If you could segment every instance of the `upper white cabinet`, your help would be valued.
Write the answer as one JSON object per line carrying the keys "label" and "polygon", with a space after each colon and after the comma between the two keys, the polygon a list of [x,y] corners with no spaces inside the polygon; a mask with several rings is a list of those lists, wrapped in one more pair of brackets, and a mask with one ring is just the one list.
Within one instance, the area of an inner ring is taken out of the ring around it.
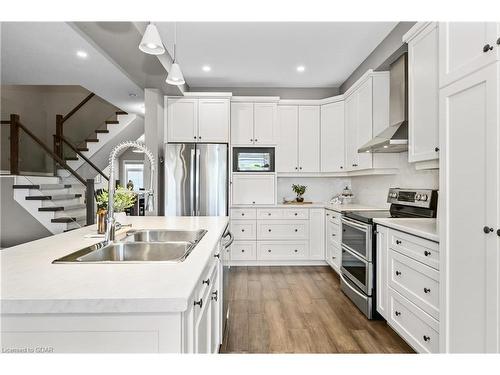
{"label": "upper white cabinet", "polygon": [[275,174],[250,174],[246,173],[240,174],[232,173],[232,205],[272,205],[276,203],[275,178]]}
{"label": "upper white cabinet", "polygon": [[[374,98],[373,91],[373,79],[369,78],[360,86],[355,95],[358,96],[357,108],[358,116],[357,120],[356,143],[353,145],[355,149],[355,153],[357,156],[354,169],[367,169],[372,168],[372,155],[369,153],[358,153],[357,149],[372,139],[374,134],[373,113],[374,108],[373,103]],[[387,119],[387,126],[389,125],[388,118]],[[389,82],[387,79],[387,85]],[[377,106],[376,109],[380,109]]]}
{"label": "upper white cabinet", "polygon": [[167,142],[196,142],[229,143],[229,99],[209,98],[198,99],[196,98],[167,98]]}
{"label": "upper white cabinet", "polygon": [[231,143],[236,146],[241,145],[272,145],[276,144],[277,132],[276,127],[277,107],[277,103],[260,103],[238,102],[231,102]]}
{"label": "upper white cabinet", "polygon": [[439,24],[439,37],[440,41],[439,58],[439,82],[441,88],[497,60],[499,60],[500,56],[498,39],[500,38],[500,23],[488,22],[443,22]]}
{"label": "upper white cabinet", "polygon": [[278,116],[279,138],[276,159],[277,172],[320,172],[320,106],[294,105],[280,105],[278,108]]}
{"label": "upper white cabinet", "polygon": [[439,159],[439,111],[438,107],[439,85],[439,47],[438,24],[434,22],[421,22],[414,26],[402,39],[408,43],[408,55],[409,131],[409,145],[408,156],[409,162],[418,162]]}
{"label": "upper white cabinet", "polygon": [[321,153],[321,172],[340,172],[344,170],[345,156],[344,121],[344,101],[338,101],[338,102],[327,104],[321,106],[321,143],[320,147]]}
{"label": "upper white cabinet", "polygon": [[[443,299],[446,303],[446,320],[441,327],[444,332],[443,344],[448,352],[470,353],[475,352],[500,352],[500,299],[500,208],[500,153],[499,86],[500,76],[500,63],[494,63],[464,77],[440,90],[440,198],[440,220],[441,262],[446,265],[441,281],[444,293]],[[445,26],[450,30],[467,26],[459,22],[458,27],[452,24]],[[456,61],[448,61],[449,66],[457,66]],[[440,49],[450,48],[444,44]],[[463,55],[456,55],[457,60]]]}

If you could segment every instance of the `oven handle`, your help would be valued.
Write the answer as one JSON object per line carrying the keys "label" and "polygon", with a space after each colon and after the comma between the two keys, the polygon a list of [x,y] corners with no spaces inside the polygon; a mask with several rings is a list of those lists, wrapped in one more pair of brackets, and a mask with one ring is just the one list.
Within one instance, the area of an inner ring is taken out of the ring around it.
{"label": "oven handle", "polygon": [[366,259],[361,256],[356,252],[344,244],[342,244],[340,248],[348,252],[353,256],[364,263],[366,264],[370,263]]}
{"label": "oven handle", "polygon": [[344,217],[341,217],[341,222],[344,224],[354,227],[363,231],[364,232],[368,232],[369,225],[361,224],[352,220],[348,219]]}
{"label": "oven handle", "polygon": [[365,300],[368,298],[367,296],[361,293],[354,288],[350,285],[349,281],[346,280],[342,274],[343,273],[340,273],[340,277],[349,288],[350,289],[359,296]]}

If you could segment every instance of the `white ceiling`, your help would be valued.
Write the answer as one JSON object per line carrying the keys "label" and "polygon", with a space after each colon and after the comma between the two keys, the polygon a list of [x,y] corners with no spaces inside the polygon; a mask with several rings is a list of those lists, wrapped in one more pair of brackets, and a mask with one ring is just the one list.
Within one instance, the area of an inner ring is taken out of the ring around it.
{"label": "white ceiling", "polygon": [[[130,113],[142,114],[144,98],[143,90],[137,85],[97,47],[85,38],[67,23],[61,22],[9,22],[2,23],[1,42],[1,84],[28,85],[81,85],[116,106]],[[80,50],[86,52],[88,56],[84,59],[77,58],[76,53]],[[129,93],[135,93],[137,97],[130,97]]]}
{"label": "white ceiling", "polygon": [[[177,24],[177,59],[180,64],[187,83],[192,87],[339,87],[387,35],[396,26],[397,22],[231,22],[184,22]],[[174,23],[158,22],[157,26],[168,51],[173,54]],[[300,65],[305,66],[306,70],[302,73],[298,73],[295,68]],[[202,72],[202,65],[208,65],[213,69],[209,72]]]}

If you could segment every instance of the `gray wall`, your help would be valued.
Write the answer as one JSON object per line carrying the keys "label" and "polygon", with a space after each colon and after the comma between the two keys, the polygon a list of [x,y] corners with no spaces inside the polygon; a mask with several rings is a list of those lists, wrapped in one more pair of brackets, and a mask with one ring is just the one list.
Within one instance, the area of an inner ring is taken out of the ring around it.
{"label": "gray wall", "polygon": [[261,88],[253,87],[245,87],[241,88],[233,87],[190,87],[190,91],[195,92],[232,92],[233,96],[278,96],[282,99],[322,99],[328,97],[334,96],[339,94],[339,88],[331,87],[333,88],[269,88],[265,87]]}
{"label": "gray wall", "polygon": [[416,22],[400,22],[391,32],[353,72],[340,87],[340,93],[343,93],[365,73],[369,69],[376,69],[397,50],[403,45],[402,37],[410,28],[414,26]]}
{"label": "gray wall", "polygon": [[14,177],[0,177],[0,193],[1,197],[0,204],[0,248],[4,248],[13,246],[27,242],[53,235],[46,228],[33,217],[21,206],[14,200],[12,187],[14,183]]}

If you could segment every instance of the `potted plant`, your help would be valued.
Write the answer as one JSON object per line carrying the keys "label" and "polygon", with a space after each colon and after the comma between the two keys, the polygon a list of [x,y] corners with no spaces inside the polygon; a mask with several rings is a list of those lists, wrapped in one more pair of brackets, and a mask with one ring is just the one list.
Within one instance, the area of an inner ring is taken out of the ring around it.
{"label": "potted plant", "polygon": [[300,203],[304,201],[303,194],[304,196],[307,187],[303,185],[294,184],[292,185],[292,189],[296,194],[296,202],[298,202]]}
{"label": "potted plant", "polygon": [[[125,208],[126,209],[133,206],[136,200],[136,193],[122,186],[118,186],[115,191],[114,198],[114,205],[115,219],[119,222],[123,224],[126,218]],[[102,190],[101,194],[98,194],[96,199],[98,208],[98,223],[101,218],[106,216],[108,205],[108,190]],[[98,224],[98,230],[100,229]]]}

